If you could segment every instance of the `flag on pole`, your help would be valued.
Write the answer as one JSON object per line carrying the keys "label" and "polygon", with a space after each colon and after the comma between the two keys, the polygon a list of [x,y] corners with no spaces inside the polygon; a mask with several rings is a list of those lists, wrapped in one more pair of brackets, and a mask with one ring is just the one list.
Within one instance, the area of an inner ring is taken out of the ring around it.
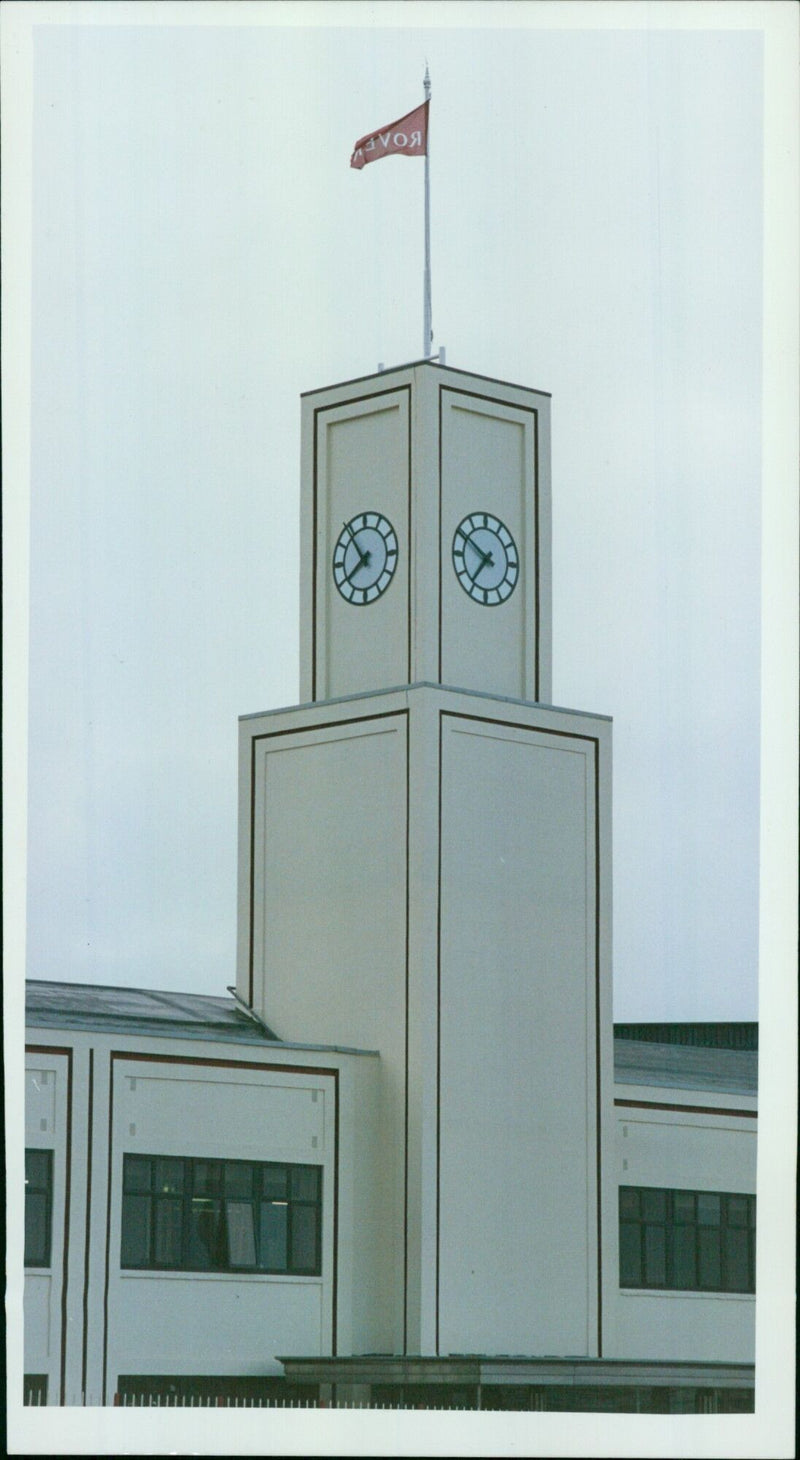
{"label": "flag on pole", "polygon": [[360,138],[355,145],[350,162],[351,168],[360,169],[371,162],[392,154],[401,154],[409,156],[427,156],[428,119],[429,101],[427,100],[414,110],[392,123]]}

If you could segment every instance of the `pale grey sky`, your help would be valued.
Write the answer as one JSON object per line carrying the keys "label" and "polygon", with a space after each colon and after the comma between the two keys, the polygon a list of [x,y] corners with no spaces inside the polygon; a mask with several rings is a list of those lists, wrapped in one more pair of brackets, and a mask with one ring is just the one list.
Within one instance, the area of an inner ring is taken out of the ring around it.
{"label": "pale grey sky", "polygon": [[432,76],[431,145],[434,332],[452,365],[553,392],[554,703],[614,717],[614,982],[616,1019],[732,1019],[757,1017],[762,263],[762,40],[758,32],[485,28],[206,24],[199,6],[196,25],[58,25],[34,31],[33,131],[28,975],[221,993],[235,979],[236,717],[297,700],[299,392],[420,355],[423,164],[396,158],[358,174],[347,166],[355,138],[418,104],[426,58]]}

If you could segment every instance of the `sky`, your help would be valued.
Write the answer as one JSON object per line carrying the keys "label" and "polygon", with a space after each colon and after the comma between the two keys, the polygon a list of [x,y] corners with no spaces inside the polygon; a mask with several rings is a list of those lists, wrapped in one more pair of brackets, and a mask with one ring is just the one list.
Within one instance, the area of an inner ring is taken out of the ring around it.
{"label": "sky", "polygon": [[[4,764],[5,1046],[12,1109],[22,1040],[22,976],[219,993],[235,981],[237,716],[295,703],[298,693],[299,393],[419,357],[422,332],[423,165],[398,157],[356,173],[347,166],[354,139],[418,104],[426,60],[431,72],[433,327],[450,365],[552,392],[554,703],[614,717],[614,1011],[616,1020],[760,1019],[758,1423],[782,1427],[777,1443],[755,1443],[745,1418],[723,1431],[726,1454],[783,1454],[791,1399],[791,1270],[796,1070],[796,854],[798,47],[796,8],[779,4],[445,3],[14,4],[0,10],[3,125]],[[548,1453],[674,1454],[675,1434],[639,1415],[632,1440],[605,1428],[574,1448],[565,1416],[539,1416]],[[21,1129],[8,1129],[10,1189],[22,1190]],[[50,1453],[53,1437],[30,1411],[24,1449]],[[712,1418],[691,1432],[692,1453],[720,1453]],[[7,1294],[12,1331],[20,1332],[20,1284]]]}
{"label": "sky", "polygon": [[374,7],[341,10],[340,23],[299,23],[281,6],[167,8],[101,6],[98,22],[35,26],[31,127],[30,506],[27,858],[27,976],[218,993],[235,982],[237,716],[295,703],[298,696],[299,393],[420,356],[422,329],[423,164],[397,157],[358,173],[347,166],[355,138],[418,105],[426,61],[430,68],[433,330],[451,365],[553,393],[553,703],[614,717],[614,1015],[617,1020],[758,1018],[763,266],[763,43],[758,29],[542,29],[528,4],[486,11],[480,27],[406,8],[407,25],[368,23]]}

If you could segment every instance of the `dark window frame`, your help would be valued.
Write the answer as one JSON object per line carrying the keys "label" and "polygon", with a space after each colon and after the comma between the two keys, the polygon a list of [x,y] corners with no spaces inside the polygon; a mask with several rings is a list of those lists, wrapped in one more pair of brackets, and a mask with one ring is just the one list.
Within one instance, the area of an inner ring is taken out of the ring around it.
{"label": "dark window frame", "polygon": [[25,1373],[23,1377],[23,1405],[28,1406],[43,1406],[47,1405],[48,1383],[48,1375],[37,1373]]}
{"label": "dark window frame", "polygon": [[[25,1149],[25,1236],[24,1267],[35,1269],[46,1269],[52,1266],[52,1223],[54,1151],[48,1148],[31,1147]],[[44,1198],[44,1224],[43,1240],[34,1253],[29,1245],[33,1226],[33,1198]],[[28,1157],[34,1157],[37,1161],[44,1160],[45,1174],[43,1182],[37,1181],[32,1170],[33,1163]]]}
{"label": "dark window frame", "polygon": [[[320,1277],[322,1269],[322,1166],[302,1163],[244,1161],[234,1159],[123,1153],[120,1265],[122,1271],[172,1271],[273,1276]],[[285,1217],[278,1230],[284,1249],[283,1259],[267,1261],[268,1231],[261,1225],[265,1207]],[[252,1260],[231,1260],[232,1246],[238,1243],[240,1259],[244,1250],[252,1251]],[[303,1235],[310,1230],[312,1252],[308,1262]]]}
{"label": "dark window frame", "polygon": [[[742,1192],[717,1192],[621,1185],[619,1189],[620,1288],[627,1290],[687,1291],[712,1294],[755,1294],[755,1245],[756,1195]],[[652,1254],[658,1244],[663,1255],[663,1270],[659,1277]],[[727,1234],[744,1234],[744,1254],[741,1240]],[[742,1278],[742,1266],[746,1267],[746,1278]]]}

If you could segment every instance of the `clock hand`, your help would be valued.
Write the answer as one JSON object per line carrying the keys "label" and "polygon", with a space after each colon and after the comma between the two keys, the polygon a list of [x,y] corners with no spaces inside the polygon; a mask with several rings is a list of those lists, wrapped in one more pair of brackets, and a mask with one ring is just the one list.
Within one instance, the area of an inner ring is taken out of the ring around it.
{"label": "clock hand", "polygon": [[478,577],[485,567],[490,566],[494,566],[494,560],[492,554],[483,552],[474,542],[468,540],[471,545],[480,558],[480,562],[474,572],[470,576],[470,581],[475,584]]}
{"label": "clock hand", "polygon": [[345,574],[344,579],[345,582],[350,582],[358,571],[363,567],[368,566],[369,554],[365,556],[361,556],[359,561],[354,566],[349,573]]}
{"label": "clock hand", "polygon": [[481,560],[480,565],[476,572],[475,576],[486,566],[494,566],[494,561],[492,555],[483,551],[472,538],[459,529],[460,534],[464,540],[465,544],[471,547]]}
{"label": "clock hand", "polygon": [[[363,552],[359,545],[356,537],[351,526],[348,522],[344,522],[344,526],[348,532],[354,547],[359,556],[359,564],[356,566],[367,566],[371,558],[371,551]],[[353,569],[353,573],[358,569]]]}

